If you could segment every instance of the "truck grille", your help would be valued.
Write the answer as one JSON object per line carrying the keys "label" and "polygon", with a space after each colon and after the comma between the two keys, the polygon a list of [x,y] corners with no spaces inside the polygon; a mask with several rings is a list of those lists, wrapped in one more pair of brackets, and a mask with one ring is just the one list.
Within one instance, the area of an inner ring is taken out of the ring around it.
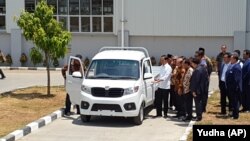
{"label": "truck grille", "polygon": [[95,87],[91,89],[91,94],[96,97],[111,97],[115,98],[118,97],[122,97],[124,92],[124,89],[120,88],[110,88],[109,90],[105,90],[104,88]]}
{"label": "truck grille", "polygon": [[117,112],[122,112],[122,110],[120,106],[116,104],[94,104],[91,109],[91,111],[105,110],[109,110]]}

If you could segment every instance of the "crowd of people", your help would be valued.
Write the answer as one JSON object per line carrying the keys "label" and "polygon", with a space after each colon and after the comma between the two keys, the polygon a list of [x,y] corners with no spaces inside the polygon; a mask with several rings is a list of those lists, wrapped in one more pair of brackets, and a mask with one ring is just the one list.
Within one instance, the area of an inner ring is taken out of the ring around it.
{"label": "crowd of people", "polygon": [[[206,111],[210,78],[213,68],[213,66],[210,58],[205,55],[205,49],[201,47],[195,52],[194,57],[174,56],[170,54],[161,56],[160,61],[161,65],[159,74],[155,76],[154,83],[158,83],[158,89],[155,94],[156,117],[162,117],[162,114],[165,118],[169,117],[168,110],[175,110],[176,114],[173,118],[178,118],[184,121],[194,120],[198,121],[202,120],[202,114]],[[242,104],[241,112],[250,112],[250,50],[244,50],[243,59],[240,58],[240,51],[236,50],[231,53],[227,52],[226,44],[221,46],[221,51],[216,58],[219,82],[220,94],[220,100],[221,110],[220,115],[228,116],[234,119],[239,119],[239,110]],[[193,100],[195,104],[196,117],[193,117]],[[226,111],[227,101],[228,99],[229,115]]]}
{"label": "crowd of people", "polygon": [[[221,53],[217,56],[218,68],[219,87],[221,95],[220,99],[221,109],[220,115],[227,115],[233,118],[234,119],[238,119],[239,117],[239,112],[250,112],[250,50],[244,50],[243,53],[243,58],[244,59],[240,58],[240,51],[236,50],[232,53],[227,52],[227,48],[225,45],[221,46]],[[227,100],[228,102],[228,110],[226,110],[227,104]],[[241,111],[239,109],[242,107]]]}

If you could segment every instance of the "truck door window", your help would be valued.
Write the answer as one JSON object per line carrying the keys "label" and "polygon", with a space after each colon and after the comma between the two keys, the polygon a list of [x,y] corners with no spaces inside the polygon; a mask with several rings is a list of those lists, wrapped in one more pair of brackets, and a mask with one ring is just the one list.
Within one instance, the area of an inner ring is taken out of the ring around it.
{"label": "truck door window", "polygon": [[147,59],[147,61],[145,61],[143,66],[144,72],[143,70],[144,75],[146,73],[152,73],[151,66],[150,68],[150,63]]}
{"label": "truck door window", "polygon": [[69,75],[72,75],[73,73],[73,72],[77,71],[81,72],[82,75],[83,70],[81,68],[81,64],[79,63],[82,63],[78,61],[80,60],[72,59],[71,58],[70,63]]}

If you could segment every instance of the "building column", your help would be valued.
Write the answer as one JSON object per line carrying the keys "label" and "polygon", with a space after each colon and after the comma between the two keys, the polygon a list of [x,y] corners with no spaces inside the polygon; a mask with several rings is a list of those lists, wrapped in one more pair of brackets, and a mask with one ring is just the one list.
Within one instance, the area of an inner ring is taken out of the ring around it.
{"label": "building column", "polygon": [[245,38],[245,42],[246,40],[245,45],[245,49],[250,49],[250,0],[245,1],[247,2],[246,7],[247,5],[246,12],[246,33],[245,36],[246,34]]}
{"label": "building column", "polygon": [[20,61],[19,61],[22,51],[22,33],[20,29],[11,29],[11,51],[12,63],[13,61],[12,66],[15,67],[20,67],[21,65]]}

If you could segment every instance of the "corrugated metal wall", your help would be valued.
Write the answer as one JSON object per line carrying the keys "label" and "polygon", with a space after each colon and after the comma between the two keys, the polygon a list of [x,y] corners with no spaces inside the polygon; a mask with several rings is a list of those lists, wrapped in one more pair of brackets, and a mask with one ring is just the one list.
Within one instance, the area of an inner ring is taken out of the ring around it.
{"label": "corrugated metal wall", "polygon": [[[128,21],[125,25],[125,29],[129,29],[130,35],[138,35],[161,36],[233,36],[234,31],[246,31],[246,0],[125,0],[125,16]],[[120,15],[121,4],[119,0],[116,5],[116,8],[118,8],[116,15],[118,17],[116,21],[119,23],[121,13]]]}

